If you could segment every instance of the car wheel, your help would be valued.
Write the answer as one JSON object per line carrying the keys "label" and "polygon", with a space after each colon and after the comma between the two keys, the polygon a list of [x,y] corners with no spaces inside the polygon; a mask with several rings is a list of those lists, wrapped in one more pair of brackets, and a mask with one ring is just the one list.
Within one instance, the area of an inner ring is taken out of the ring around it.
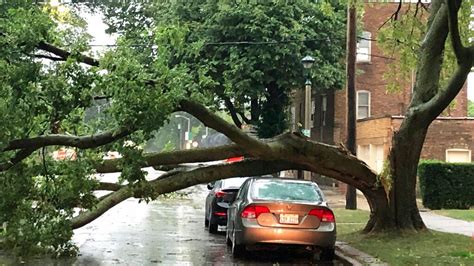
{"label": "car wheel", "polygon": [[333,248],[323,248],[321,251],[320,256],[320,260],[325,261],[330,261],[334,260],[335,256],[335,249]]}
{"label": "car wheel", "polygon": [[235,240],[235,232],[233,232],[233,240],[232,238],[231,244],[232,254],[234,258],[238,258],[243,257],[246,253],[246,249],[245,245],[241,244],[237,244]]}
{"label": "car wheel", "polygon": [[230,238],[229,232],[230,231],[226,230],[226,243],[228,247],[231,247],[232,246],[232,242]]}
{"label": "car wheel", "polygon": [[240,258],[244,256],[246,252],[246,248],[245,245],[240,244],[236,244],[234,240],[232,243],[232,254],[234,258]]}
{"label": "car wheel", "polygon": [[209,233],[215,234],[216,233],[217,233],[218,226],[217,224],[209,223],[208,228]]}

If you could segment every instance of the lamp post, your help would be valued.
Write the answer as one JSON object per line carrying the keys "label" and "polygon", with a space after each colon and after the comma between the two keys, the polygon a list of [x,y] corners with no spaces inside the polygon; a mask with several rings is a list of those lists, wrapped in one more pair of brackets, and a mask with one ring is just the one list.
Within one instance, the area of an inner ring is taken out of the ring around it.
{"label": "lamp post", "polygon": [[[303,134],[310,138],[311,134],[311,124],[310,126],[311,120],[311,89],[312,91],[311,84],[312,86],[311,79],[310,70],[315,61],[313,57],[306,55],[301,61],[306,72],[305,89],[304,112],[304,129]],[[304,179],[311,180],[311,172],[304,171]],[[300,172],[298,175],[299,178],[303,176]]]}
{"label": "lamp post", "polygon": [[186,140],[189,144],[189,142],[191,138],[190,137],[190,128],[191,130],[190,123],[191,119],[182,115],[175,115],[176,118],[182,118],[186,119],[188,124],[187,125],[187,130],[185,134],[185,142]]}
{"label": "lamp post", "polygon": [[310,137],[311,127],[310,123],[311,121],[311,90],[312,90],[311,86],[312,84],[310,78],[310,69],[316,60],[312,57],[308,55],[304,57],[301,61],[306,71],[305,89],[304,114],[305,114],[304,121],[304,127],[305,131],[304,134],[309,137]]}

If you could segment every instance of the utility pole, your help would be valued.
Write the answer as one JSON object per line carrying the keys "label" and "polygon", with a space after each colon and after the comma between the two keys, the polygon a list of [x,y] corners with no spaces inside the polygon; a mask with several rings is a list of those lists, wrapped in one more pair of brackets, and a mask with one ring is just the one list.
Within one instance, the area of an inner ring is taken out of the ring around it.
{"label": "utility pole", "polygon": [[[346,146],[351,153],[355,155],[356,153],[356,98],[355,77],[356,55],[356,46],[357,42],[356,35],[356,0],[350,0],[348,3],[347,28],[347,42],[346,46],[347,50],[346,65],[346,82],[347,86],[346,90],[347,106],[347,133]],[[353,186],[347,185],[346,196],[346,204],[345,208],[353,210],[357,209],[357,199],[356,190]]]}

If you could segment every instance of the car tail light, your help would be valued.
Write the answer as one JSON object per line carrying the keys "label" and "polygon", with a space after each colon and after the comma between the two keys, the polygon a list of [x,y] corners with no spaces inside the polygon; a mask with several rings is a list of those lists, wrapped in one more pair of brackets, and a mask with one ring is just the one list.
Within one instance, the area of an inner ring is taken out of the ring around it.
{"label": "car tail light", "polygon": [[316,209],[312,209],[308,214],[308,215],[312,215],[317,217],[323,222],[335,222],[335,217],[332,211],[328,209],[320,208]]}
{"label": "car tail light", "polygon": [[220,198],[224,197],[227,193],[222,191],[216,191],[215,193],[215,197]]}
{"label": "car tail light", "polygon": [[225,212],[214,212],[214,215],[219,216],[227,216],[227,213]]}
{"label": "car tail light", "polygon": [[243,218],[247,218],[251,219],[252,218],[258,218],[260,214],[265,213],[270,213],[270,212],[269,208],[265,206],[255,205],[250,205],[246,207],[245,207],[241,214],[242,219]]}

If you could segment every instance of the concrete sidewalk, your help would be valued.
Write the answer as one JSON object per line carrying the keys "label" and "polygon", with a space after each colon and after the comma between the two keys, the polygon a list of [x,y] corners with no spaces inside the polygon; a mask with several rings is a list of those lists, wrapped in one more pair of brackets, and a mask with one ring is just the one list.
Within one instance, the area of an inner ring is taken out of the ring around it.
{"label": "concrete sidewalk", "polygon": [[[424,211],[423,208],[420,208],[420,214],[425,224],[429,229],[443,232],[459,234],[464,235],[470,237],[474,237],[474,222],[469,222],[444,216],[439,215],[434,213],[430,211]],[[337,188],[325,187],[321,187],[330,207],[335,208],[345,208],[345,195],[340,193]],[[358,195],[357,201],[357,205],[358,209],[365,210],[371,210],[367,202],[367,201],[363,195]]]}
{"label": "concrete sidewalk", "polygon": [[429,211],[425,212],[419,212],[426,226],[430,229],[443,232],[459,234],[474,238],[474,222],[470,222],[461,220],[439,215]]}

